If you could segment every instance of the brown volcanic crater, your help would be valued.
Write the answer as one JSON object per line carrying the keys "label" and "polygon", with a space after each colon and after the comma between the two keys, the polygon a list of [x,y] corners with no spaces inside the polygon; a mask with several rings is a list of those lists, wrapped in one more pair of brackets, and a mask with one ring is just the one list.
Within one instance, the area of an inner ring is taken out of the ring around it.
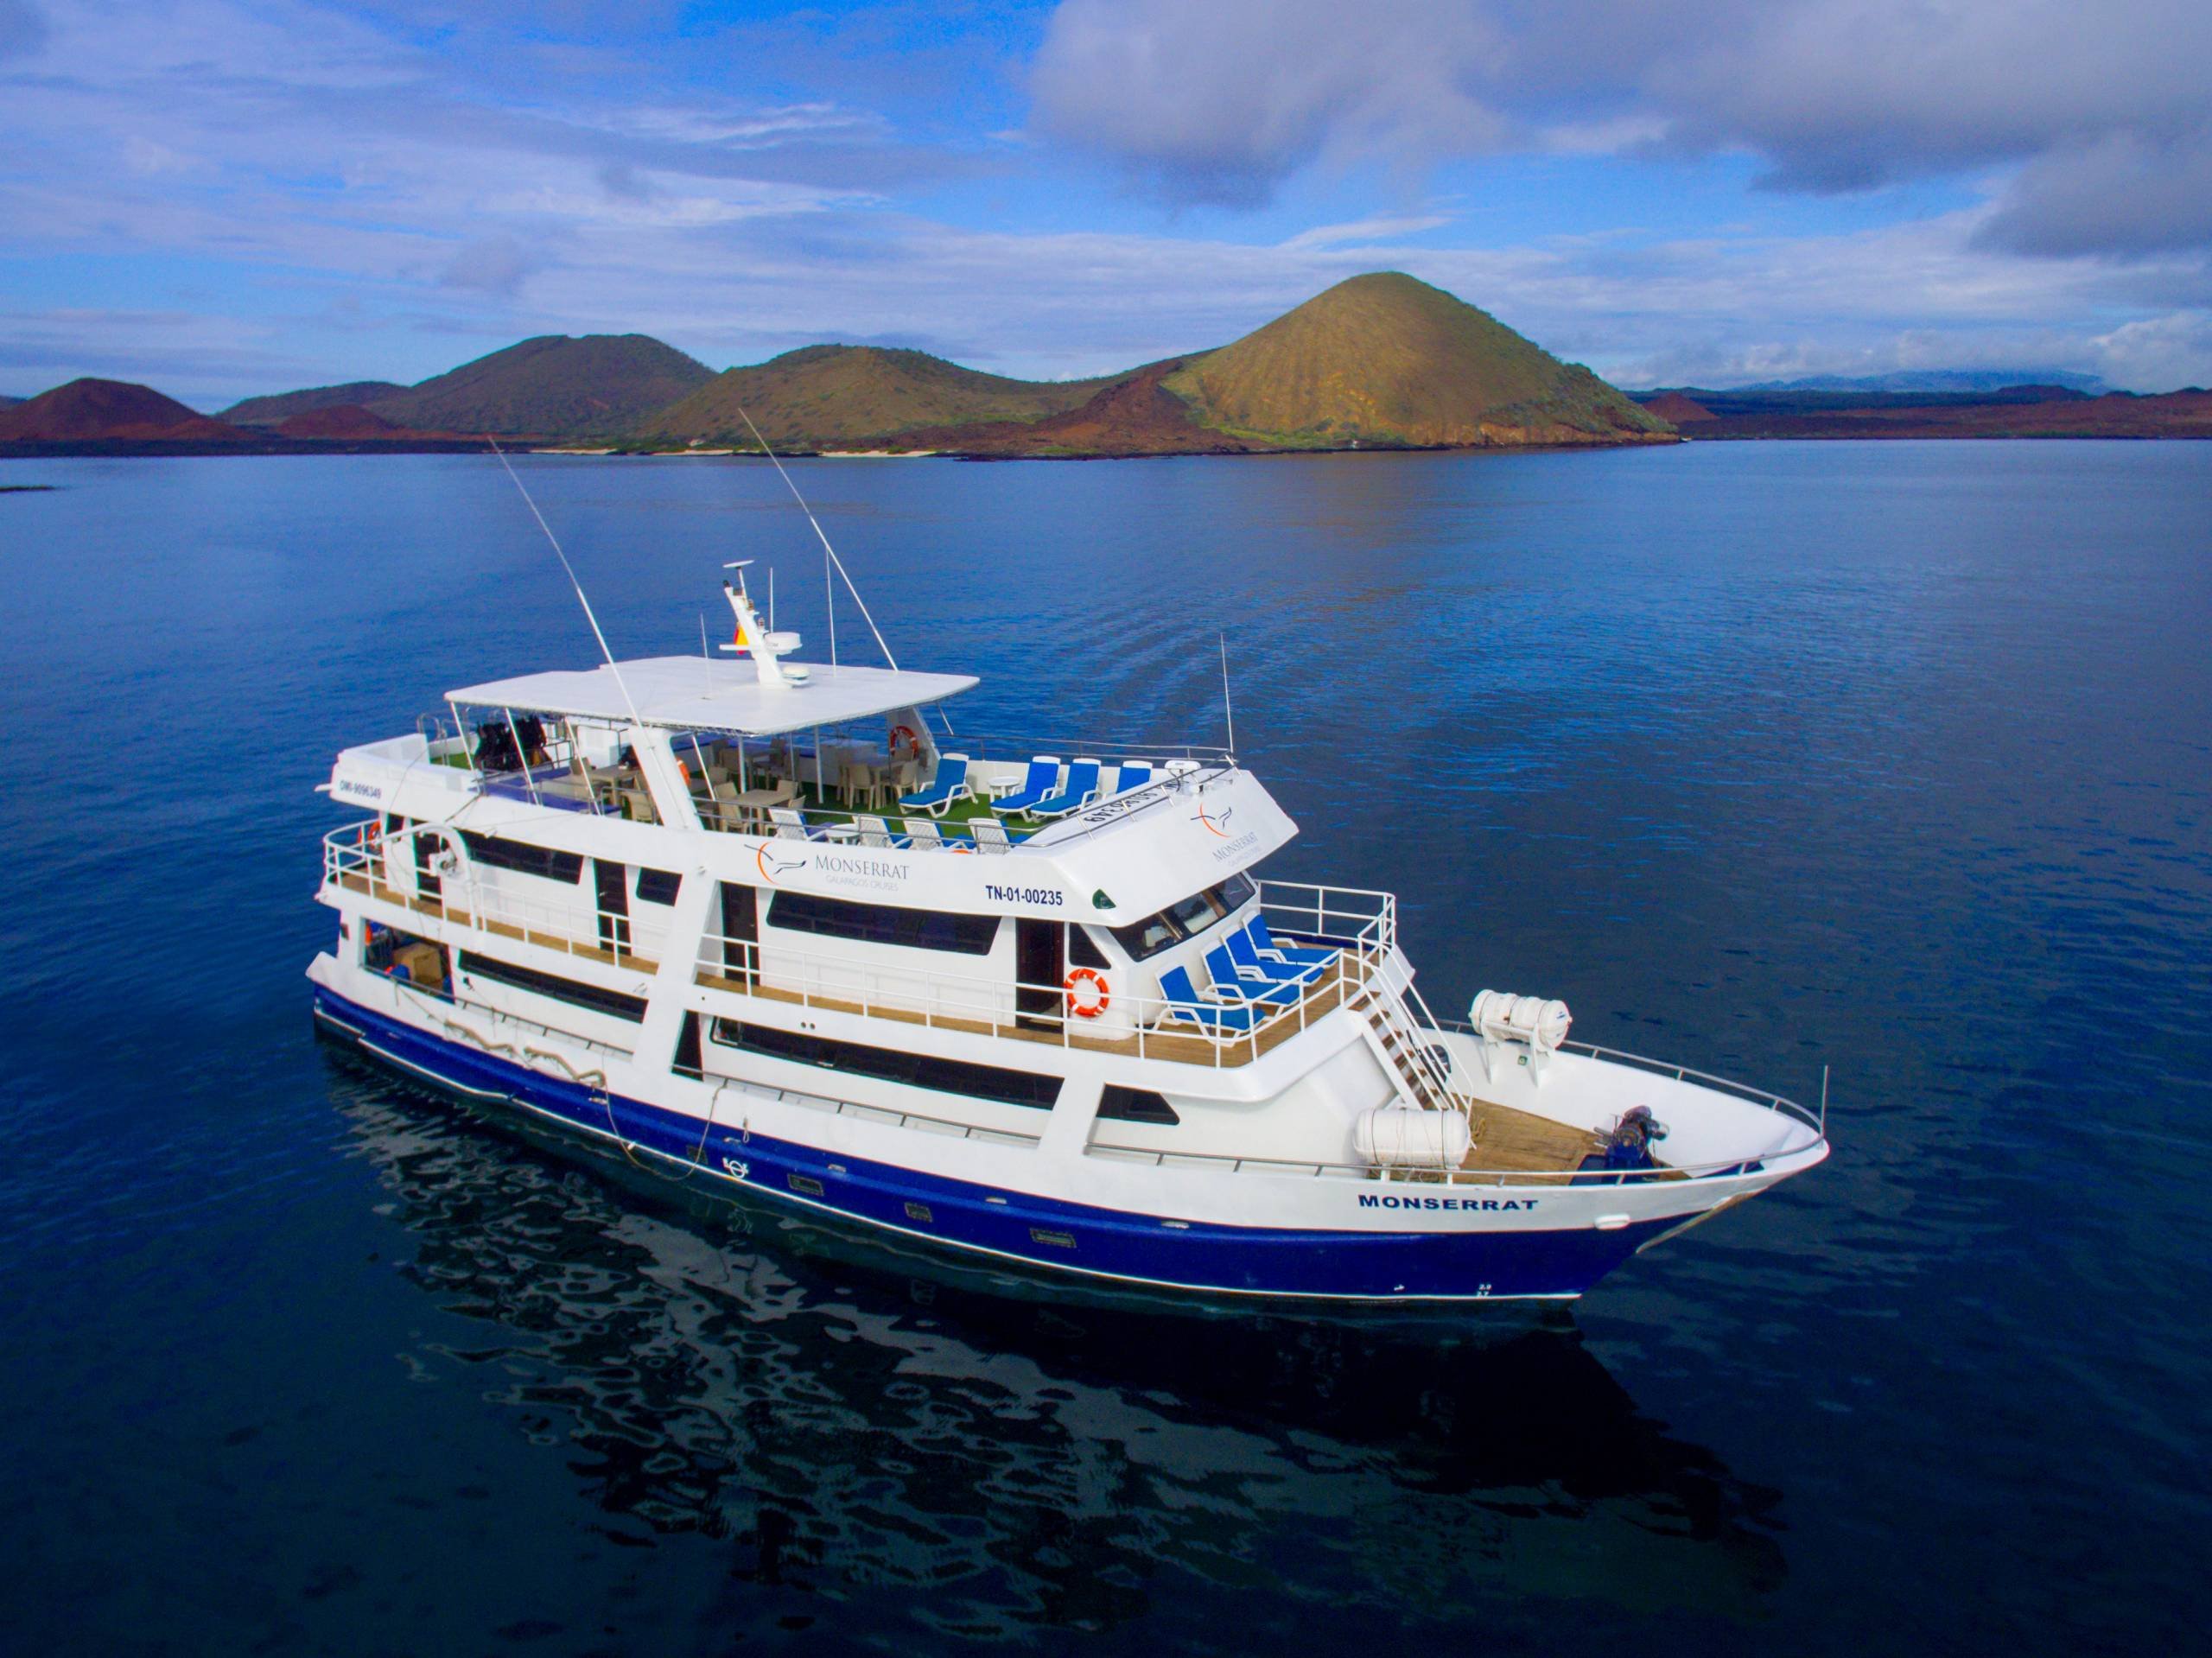
{"label": "brown volcanic crater", "polygon": [[0,412],[0,441],[56,442],[123,442],[250,443],[252,436],[233,426],[203,415],[148,387],[138,384],[87,378],[73,381]]}
{"label": "brown volcanic crater", "polygon": [[1681,391],[1669,391],[1643,403],[1643,409],[1677,427],[1716,419],[1714,413]]}
{"label": "brown volcanic crater", "polygon": [[401,440],[419,435],[385,419],[355,403],[311,410],[283,419],[273,429],[282,436],[298,439],[357,441]]}

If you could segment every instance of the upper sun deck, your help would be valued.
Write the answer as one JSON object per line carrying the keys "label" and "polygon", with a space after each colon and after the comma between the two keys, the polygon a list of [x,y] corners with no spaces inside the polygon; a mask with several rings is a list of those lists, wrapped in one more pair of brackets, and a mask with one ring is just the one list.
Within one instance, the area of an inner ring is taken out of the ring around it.
{"label": "upper sun deck", "polygon": [[781,680],[765,679],[751,663],[685,656],[635,659],[587,670],[543,671],[449,691],[450,704],[597,722],[766,738],[843,724],[942,702],[972,689],[980,682],[973,676],[833,664],[785,664]]}

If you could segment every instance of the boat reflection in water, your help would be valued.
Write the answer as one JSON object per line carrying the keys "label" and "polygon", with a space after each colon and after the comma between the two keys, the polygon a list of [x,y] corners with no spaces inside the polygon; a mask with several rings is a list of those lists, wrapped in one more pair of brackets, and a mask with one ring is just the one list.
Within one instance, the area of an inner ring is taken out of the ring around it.
{"label": "boat reflection in water", "polygon": [[1535,1595],[1733,1617],[1752,1617],[1784,1569],[1768,1513],[1777,1501],[1643,1417],[1560,1313],[1410,1328],[1069,1305],[1065,1280],[1022,1299],[997,1274],[973,1286],[954,1268],[767,1212],[700,1198],[655,1175],[540,1156],[509,1130],[334,1059],[333,1098],[396,1198],[395,1216],[416,1241],[407,1272],[442,1308],[495,1329],[481,1344],[427,1345],[416,1360],[517,1409],[524,1432],[569,1450],[589,1503],[659,1538],[690,1533],[728,1544],[740,1600],[747,1583],[841,1600],[896,1591],[899,1616],[971,1636],[1050,1626],[1104,1629],[1147,1615],[1163,1596],[1264,1590],[1284,1612],[1418,1620]]}

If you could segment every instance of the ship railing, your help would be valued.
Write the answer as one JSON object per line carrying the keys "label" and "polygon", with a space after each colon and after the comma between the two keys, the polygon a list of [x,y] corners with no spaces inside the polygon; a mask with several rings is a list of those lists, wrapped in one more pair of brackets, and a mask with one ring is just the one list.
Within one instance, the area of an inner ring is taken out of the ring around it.
{"label": "ship railing", "polygon": [[959,1032],[1223,1069],[1246,1064],[1358,996],[1380,974],[1389,950],[1383,941],[1384,918],[1377,915],[1357,933],[1340,942],[1336,969],[1295,1001],[1278,1007],[1242,1003],[1262,1013],[1248,1032],[1210,1032],[1177,1013],[1180,1005],[1164,997],[1132,993],[1109,978],[1106,1001],[1095,1019],[1077,1014],[1068,986],[885,967],[715,933],[703,936],[696,964],[701,983],[777,1004],[842,1013]]}
{"label": "ship railing", "polygon": [[[1817,1110],[1788,1097],[1742,1083],[1677,1064],[1573,1039],[1560,1043],[1560,1050],[1669,1077],[1739,1097],[1813,1129],[1825,1140],[1825,1098]],[[1434,1029],[1465,1034],[1481,1040],[1482,1033],[1470,1022],[1459,1020],[1436,1020],[1432,1017],[1426,1021]]]}
{"label": "ship railing", "polygon": [[472,998],[435,996],[417,987],[401,981],[402,988],[414,992],[449,1031],[461,1034],[487,1051],[552,1059],[576,1080],[585,1080],[595,1073],[578,1069],[571,1058],[527,1042],[518,1045],[492,1039],[459,1024],[455,1013],[480,1020],[497,1030],[502,1026],[513,1026],[586,1051],[586,1057],[597,1056],[606,1062],[626,1062],[634,1058],[634,1049],[537,1020]]}
{"label": "ship railing", "polygon": [[1341,946],[1355,943],[1373,930],[1375,941],[1384,951],[1396,947],[1396,895],[1384,891],[1348,888],[1267,879],[1255,882],[1269,928],[1298,939]]}
{"label": "ship railing", "polygon": [[417,834],[445,837],[452,832],[437,824],[416,824],[385,834],[373,818],[333,831],[324,837],[325,885],[363,883],[368,894],[466,929],[489,931],[566,954],[627,965],[640,962],[634,917],[626,912],[547,903],[493,889],[467,873],[442,875],[435,894],[423,894],[420,875],[413,877],[413,892],[391,881],[385,854],[388,847],[402,846]]}
{"label": "ship railing", "polygon": [[1370,1164],[1350,1164],[1243,1154],[1194,1153],[1094,1141],[1084,1148],[1086,1154],[1171,1170],[1179,1168],[1307,1178],[1334,1178],[1432,1187],[1440,1185],[1457,1187],[1523,1188],[1533,1185],[1550,1189],[1646,1184],[1656,1180],[1758,1178],[1764,1172],[1759,1153],[1690,1165],[1665,1165],[1646,1171],[1443,1168],[1433,1166],[1382,1167]]}
{"label": "ship railing", "polygon": [[1056,755],[1064,765],[1077,757],[1116,761],[1149,759],[1157,766],[1170,759],[1190,760],[1205,766],[1225,767],[1235,764],[1232,753],[1224,747],[1201,744],[1128,742],[1092,737],[1052,736],[996,733],[933,737],[938,750],[966,754],[973,764],[1014,764],[1025,766],[1031,759],[1046,753]]}
{"label": "ship railing", "polygon": [[1042,1134],[958,1121],[908,1110],[836,1099],[798,1089],[787,1089],[729,1079],[718,1084],[715,1097],[717,1109],[721,1094],[734,1089],[746,1095],[823,1111],[827,1114],[904,1128],[918,1128],[925,1132],[983,1143],[1033,1147],[1041,1143]]}

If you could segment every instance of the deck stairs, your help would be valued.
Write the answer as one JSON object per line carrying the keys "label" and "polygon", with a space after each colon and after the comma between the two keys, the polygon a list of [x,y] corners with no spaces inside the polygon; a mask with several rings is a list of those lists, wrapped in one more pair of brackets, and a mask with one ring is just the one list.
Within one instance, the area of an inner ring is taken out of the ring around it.
{"label": "deck stairs", "polygon": [[1448,1059],[1420,1037],[1421,1024],[1434,1021],[1416,1020],[1419,996],[1408,981],[1401,994],[1378,975],[1369,979],[1347,1005],[1367,1021],[1373,1046],[1382,1058],[1402,1103],[1422,1110],[1452,1110],[1470,1118],[1476,1103],[1471,1095],[1454,1084]]}

